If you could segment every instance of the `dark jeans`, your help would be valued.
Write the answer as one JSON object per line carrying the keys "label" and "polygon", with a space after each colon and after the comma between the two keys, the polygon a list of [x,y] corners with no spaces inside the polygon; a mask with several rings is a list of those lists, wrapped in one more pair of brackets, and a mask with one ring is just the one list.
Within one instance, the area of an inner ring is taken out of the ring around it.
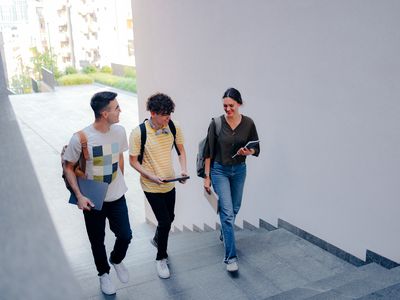
{"label": "dark jeans", "polygon": [[144,192],[148,201],[151,206],[155,216],[158,222],[157,230],[154,238],[157,243],[158,249],[156,260],[161,260],[168,257],[167,252],[168,240],[169,232],[171,228],[171,225],[174,219],[175,195],[175,188],[170,191],[166,193],[154,193]]}
{"label": "dark jeans", "polygon": [[111,231],[115,234],[116,238],[113,250],[110,255],[110,259],[113,263],[118,264],[124,259],[130,242],[132,238],[132,232],[130,226],[125,196],[123,196],[119,199],[112,202],[104,202],[101,212],[97,210],[83,211],[84,215],[87,233],[89,238],[95,263],[99,277],[105,273],[109,273],[110,269],[107,259],[106,249],[104,243],[105,234],[106,218],[108,219]]}

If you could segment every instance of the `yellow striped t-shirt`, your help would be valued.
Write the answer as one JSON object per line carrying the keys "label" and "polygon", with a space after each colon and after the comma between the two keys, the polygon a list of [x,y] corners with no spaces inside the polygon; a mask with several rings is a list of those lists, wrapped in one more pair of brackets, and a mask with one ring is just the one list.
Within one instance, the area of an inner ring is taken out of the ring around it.
{"label": "yellow striped t-shirt", "polygon": [[[171,132],[167,134],[163,133],[156,136],[156,130],[151,127],[148,121],[145,121],[147,135],[144,152],[142,167],[153,174],[162,178],[174,178],[175,176],[172,160],[173,134]],[[173,182],[169,183],[157,184],[142,176],[141,175],[140,180],[142,188],[145,192],[158,193],[165,193],[171,191],[175,186]],[[141,134],[139,126],[132,130],[129,140],[129,154],[133,156],[139,156],[140,152]],[[173,121],[176,128],[176,144],[184,144],[184,138],[179,123]]]}

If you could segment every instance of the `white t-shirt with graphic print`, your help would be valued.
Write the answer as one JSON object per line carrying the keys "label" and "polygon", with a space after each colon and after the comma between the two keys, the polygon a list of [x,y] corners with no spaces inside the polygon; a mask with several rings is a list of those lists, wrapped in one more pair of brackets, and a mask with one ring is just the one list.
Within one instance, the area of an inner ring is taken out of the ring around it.
{"label": "white t-shirt with graphic print", "polygon": [[[119,155],[128,149],[127,137],[124,127],[116,124],[111,125],[110,130],[105,133],[96,130],[92,124],[83,129],[88,141],[89,160],[86,163],[86,175],[88,179],[105,182],[109,183],[108,190],[106,195],[105,202],[109,202],[117,200],[125,194],[127,190],[127,187],[122,173],[119,167]],[[64,155],[64,159],[73,163],[77,162],[81,153],[81,146],[78,133],[75,133],[72,137],[66,150]]]}

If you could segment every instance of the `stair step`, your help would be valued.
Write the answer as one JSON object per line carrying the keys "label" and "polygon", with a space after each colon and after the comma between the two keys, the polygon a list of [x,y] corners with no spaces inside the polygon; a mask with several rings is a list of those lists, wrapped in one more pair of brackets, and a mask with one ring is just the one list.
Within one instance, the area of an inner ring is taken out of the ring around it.
{"label": "stair step", "polygon": [[[282,228],[271,231],[255,228],[235,231],[237,251],[239,259],[239,273],[231,274],[226,271],[226,266],[222,261],[225,247],[219,240],[219,231],[200,232],[184,231],[170,235],[168,249],[171,274],[171,278],[166,281],[158,278],[155,265],[156,248],[149,242],[154,232],[154,228],[146,228],[146,232],[137,239],[135,235],[124,262],[132,276],[128,284],[120,284],[113,268],[110,273],[118,289],[118,299],[230,299],[289,299],[353,299],[359,297],[371,297],[377,293],[395,293],[400,288],[395,285],[400,282],[400,267],[389,270],[373,263],[358,268],[340,259],[326,251],[304,240]],[[84,263],[74,266],[74,272],[80,282],[84,282],[86,296],[95,298],[101,294],[94,265],[91,259]],[[111,248],[107,243],[107,250]]]}
{"label": "stair step", "polygon": [[386,272],[386,269],[374,263],[359,267],[354,267],[353,271],[347,272],[342,273],[313,282],[304,287],[319,291],[327,291],[339,287],[352,281],[361,279],[366,277],[375,272],[380,273]]}
{"label": "stair step", "polygon": [[300,300],[305,299],[318,294],[321,292],[319,291],[303,287],[297,287],[287,291],[277,294],[266,299],[271,300]]}
{"label": "stair step", "polygon": [[396,299],[400,299],[400,283],[396,283],[396,284],[390,286],[383,289],[379,290],[360,298],[357,299],[360,300],[369,300],[380,299],[384,299],[388,300],[391,299],[395,300]]}
{"label": "stair step", "polygon": [[[168,253],[173,256],[180,255],[181,253],[202,251],[201,250],[210,246],[219,246],[221,255],[223,254],[223,244],[219,239],[219,233],[215,231],[211,232],[184,232],[170,236],[168,244]],[[125,260],[126,264],[133,265],[137,263],[141,263],[144,261],[154,261],[156,254],[156,248],[151,244],[150,239],[136,244],[133,241],[133,246],[128,250],[129,254]],[[251,237],[258,233],[246,230],[242,230],[235,233],[236,241],[240,241],[244,238]]]}
{"label": "stair step", "polygon": [[337,274],[315,281],[309,283],[303,286],[295,288],[269,298],[269,299],[274,300],[280,300],[278,299],[287,300],[291,299],[296,300],[308,299],[308,298],[328,291],[332,289],[343,285],[354,280],[367,277],[374,272],[386,272],[386,269],[376,264],[369,264],[358,268],[350,265],[346,267],[346,271]]}
{"label": "stair step", "polygon": [[376,265],[372,263],[370,268],[363,267],[366,269],[364,275],[366,276],[356,279],[352,280],[338,287],[336,287],[328,291],[306,299],[325,299],[332,294],[336,294],[340,295],[344,297],[355,298],[359,298],[370,294],[388,287],[392,285],[400,282],[400,272],[396,271],[392,272],[392,271]]}

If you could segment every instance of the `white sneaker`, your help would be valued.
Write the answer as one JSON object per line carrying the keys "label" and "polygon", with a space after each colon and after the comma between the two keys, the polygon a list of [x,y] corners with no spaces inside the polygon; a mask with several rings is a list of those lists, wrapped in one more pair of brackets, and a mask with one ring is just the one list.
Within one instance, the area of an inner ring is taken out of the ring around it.
{"label": "white sneaker", "polygon": [[166,279],[170,277],[170,272],[167,264],[167,260],[165,259],[161,259],[163,260],[156,260],[156,266],[158,274],[160,278]]}
{"label": "white sneaker", "polygon": [[118,279],[123,283],[127,283],[129,280],[129,272],[123,263],[124,262],[118,263],[120,264],[115,264],[111,262],[111,259],[110,262],[113,265],[117,275]]}
{"label": "white sneaker", "polygon": [[107,295],[111,295],[116,294],[116,289],[108,273],[106,273],[99,277],[100,282],[100,286],[103,293]]}
{"label": "white sneaker", "polygon": [[[153,238],[151,240],[150,238],[150,243],[157,249],[158,249],[158,245],[156,240]],[[169,261],[167,257],[166,259],[165,259],[167,264],[169,264]]]}
{"label": "white sneaker", "polygon": [[228,272],[234,272],[238,271],[238,266],[237,262],[231,262],[233,263],[228,263],[226,267]]}

